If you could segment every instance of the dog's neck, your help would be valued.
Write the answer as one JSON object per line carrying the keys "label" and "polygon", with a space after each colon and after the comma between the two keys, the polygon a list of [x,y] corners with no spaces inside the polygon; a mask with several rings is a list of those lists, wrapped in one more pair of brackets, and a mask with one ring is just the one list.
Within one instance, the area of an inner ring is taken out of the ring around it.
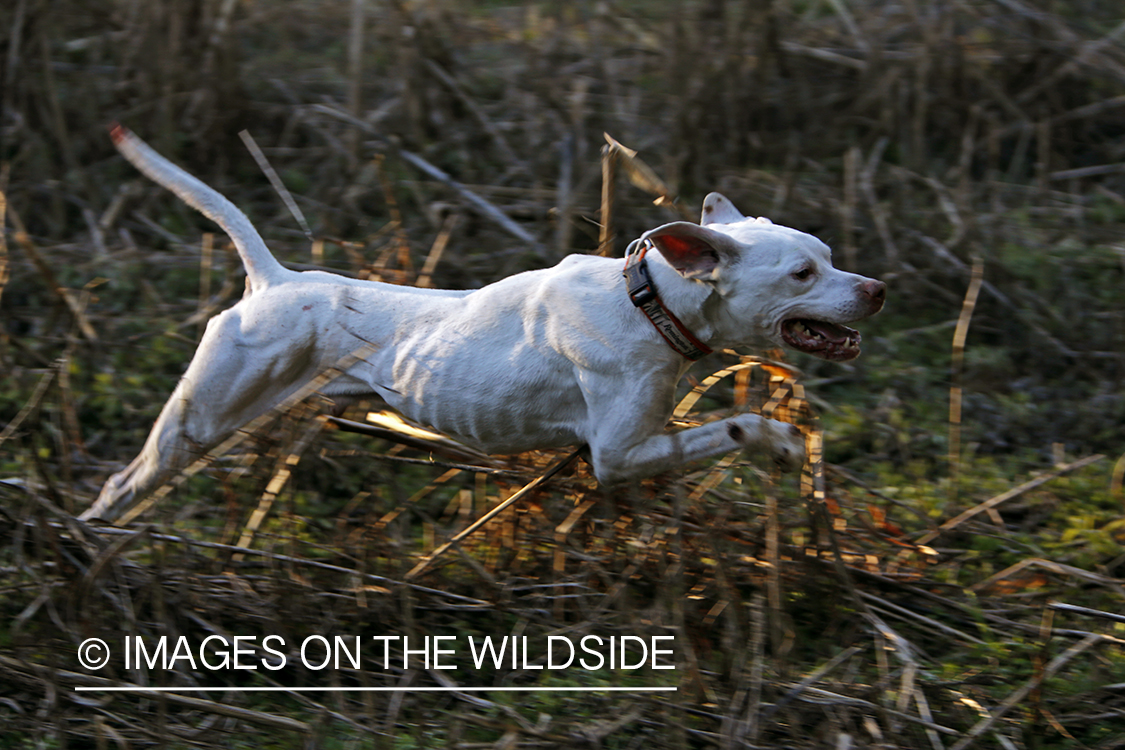
{"label": "dog's neck", "polygon": [[[685,278],[678,272],[657,252],[649,252],[646,256],[648,271],[660,299],[666,309],[675,316],[691,333],[700,342],[714,350],[717,331],[712,321],[707,318],[706,311],[711,307],[708,303],[709,298],[716,293],[712,286],[703,282]],[[675,351],[670,345],[669,351]],[[638,314],[645,314],[638,309]]]}

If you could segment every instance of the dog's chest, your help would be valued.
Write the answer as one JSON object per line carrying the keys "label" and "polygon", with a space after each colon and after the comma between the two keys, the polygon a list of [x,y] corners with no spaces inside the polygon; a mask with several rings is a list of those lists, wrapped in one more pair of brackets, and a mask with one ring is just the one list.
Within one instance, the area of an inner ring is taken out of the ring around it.
{"label": "dog's chest", "polygon": [[591,383],[596,374],[622,374],[621,308],[627,301],[621,292],[620,269],[607,259],[583,258],[568,260],[554,268],[514,276],[461,298],[416,299],[393,315],[393,343],[374,355],[376,383],[394,390],[376,389],[386,402],[410,418],[456,436],[484,450],[501,453],[584,442],[599,419],[590,409]]}
{"label": "dog's chest", "polygon": [[394,380],[398,393],[385,396],[386,401],[406,416],[462,439],[487,452],[516,452],[538,446],[568,445],[580,440],[587,417],[586,402],[574,378],[565,371],[565,365],[534,351],[514,351],[503,357],[489,357],[479,349],[468,347],[444,352],[440,359],[401,357]]}
{"label": "dog's chest", "polygon": [[488,452],[515,452],[531,448],[574,444],[585,433],[587,417],[586,401],[576,374],[571,330],[560,330],[553,320],[492,306],[485,311],[448,311],[440,320],[426,320],[402,334],[393,346],[380,356],[380,370],[395,392],[379,394],[405,416],[460,438]]}

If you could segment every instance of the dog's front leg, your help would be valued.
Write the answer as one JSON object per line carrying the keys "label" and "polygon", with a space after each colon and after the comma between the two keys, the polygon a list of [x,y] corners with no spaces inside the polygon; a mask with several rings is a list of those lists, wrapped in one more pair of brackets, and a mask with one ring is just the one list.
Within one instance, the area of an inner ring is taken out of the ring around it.
{"label": "dog's front leg", "polygon": [[710,457],[741,449],[748,453],[768,455],[783,471],[796,471],[803,465],[805,457],[805,442],[801,431],[794,425],[750,414],[743,414],[738,416],[670,434],[615,434],[599,430],[597,438],[590,444],[592,465],[599,482],[608,483],[653,475],[691,461]]}

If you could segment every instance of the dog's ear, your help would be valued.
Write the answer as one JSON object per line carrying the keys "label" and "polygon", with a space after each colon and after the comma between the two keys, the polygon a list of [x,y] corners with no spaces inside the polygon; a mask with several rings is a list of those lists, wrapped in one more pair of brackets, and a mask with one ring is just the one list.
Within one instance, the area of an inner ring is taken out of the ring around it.
{"label": "dog's ear", "polygon": [[712,192],[706,196],[703,204],[701,222],[703,226],[711,224],[725,224],[736,223],[747,218],[736,209],[729,199],[717,192]]}
{"label": "dog's ear", "polygon": [[686,278],[704,280],[713,279],[715,270],[735,253],[729,238],[722,234],[698,225],[686,222],[674,222],[646,232],[641,238],[650,240],[671,266]]}

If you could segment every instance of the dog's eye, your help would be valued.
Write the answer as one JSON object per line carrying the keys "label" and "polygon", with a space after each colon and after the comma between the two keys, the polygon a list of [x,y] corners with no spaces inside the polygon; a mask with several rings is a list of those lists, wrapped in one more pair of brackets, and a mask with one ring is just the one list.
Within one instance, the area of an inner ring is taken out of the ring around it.
{"label": "dog's eye", "polygon": [[793,278],[803,281],[808,279],[813,275],[813,271],[810,267],[805,267],[791,274]]}

